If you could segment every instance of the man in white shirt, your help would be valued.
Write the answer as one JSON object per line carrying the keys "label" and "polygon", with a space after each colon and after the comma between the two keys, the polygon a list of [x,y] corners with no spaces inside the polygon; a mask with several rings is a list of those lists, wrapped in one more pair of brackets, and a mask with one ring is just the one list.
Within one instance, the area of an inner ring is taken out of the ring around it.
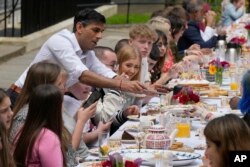
{"label": "man in white shirt", "polygon": [[[123,80],[122,81],[120,77],[116,77],[116,73],[106,67],[97,59],[92,49],[96,46],[98,41],[102,38],[102,34],[104,30],[105,18],[103,15],[92,9],[85,9],[80,11],[75,15],[74,22],[73,33],[65,29],[55,34],[46,41],[30,65],[45,60],[49,60],[58,64],[62,66],[66,70],[69,75],[69,78],[67,82],[67,86],[71,86],[79,81],[86,84],[96,87],[101,87],[121,89],[121,90],[135,92],[141,92],[145,87],[137,81],[131,81]],[[8,92],[12,100],[13,105],[24,83],[29,66],[15,83],[11,87]],[[110,79],[115,77],[117,79]]]}

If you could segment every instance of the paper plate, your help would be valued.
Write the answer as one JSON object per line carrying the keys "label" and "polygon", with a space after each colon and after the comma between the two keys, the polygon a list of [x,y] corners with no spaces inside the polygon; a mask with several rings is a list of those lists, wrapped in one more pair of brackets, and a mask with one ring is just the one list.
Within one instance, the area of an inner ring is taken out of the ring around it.
{"label": "paper plate", "polygon": [[137,116],[139,115],[128,115],[127,118],[132,121],[139,121],[141,119]]}

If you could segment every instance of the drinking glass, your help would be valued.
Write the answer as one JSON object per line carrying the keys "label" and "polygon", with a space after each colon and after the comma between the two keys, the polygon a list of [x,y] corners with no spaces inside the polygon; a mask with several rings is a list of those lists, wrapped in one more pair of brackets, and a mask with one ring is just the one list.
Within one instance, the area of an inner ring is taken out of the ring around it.
{"label": "drinking glass", "polygon": [[135,136],[136,144],[138,145],[139,153],[141,148],[142,148],[144,141],[145,133],[144,132],[140,132],[136,134]]}
{"label": "drinking glass", "polygon": [[173,156],[172,153],[165,150],[166,151],[160,151],[155,153],[155,158],[154,156],[155,163],[155,167],[171,167],[173,166],[172,163]]}
{"label": "drinking glass", "polygon": [[110,152],[109,137],[109,132],[105,131],[106,132],[101,132],[98,134],[98,138],[99,154],[99,158],[102,159],[106,159],[108,158],[109,150]]}
{"label": "drinking glass", "polygon": [[238,90],[238,86],[239,88],[238,83],[238,82],[236,73],[232,73],[231,75],[231,79],[230,88],[232,90]]}
{"label": "drinking glass", "polygon": [[188,117],[182,117],[184,118],[179,118],[179,120],[177,124],[176,123],[177,130],[178,128],[178,132],[176,136],[176,137],[183,138],[190,137],[190,118]]}
{"label": "drinking glass", "polygon": [[221,96],[221,107],[227,107],[225,108],[229,107],[229,98],[226,96]]}

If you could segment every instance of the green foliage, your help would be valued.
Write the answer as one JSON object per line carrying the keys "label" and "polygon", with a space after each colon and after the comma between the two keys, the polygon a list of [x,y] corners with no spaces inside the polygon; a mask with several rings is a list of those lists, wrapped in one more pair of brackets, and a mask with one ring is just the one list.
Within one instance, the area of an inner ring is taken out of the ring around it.
{"label": "green foliage", "polygon": [[[128,23],[143,23],[147,22],[150,18],[150,15],[152,15],[147,13],[144,13],[140,14],[130,14],[128,19]],[[107,19],[107,24],[127,24],[127,15],[125,14],[117,14],[108,18]]]}

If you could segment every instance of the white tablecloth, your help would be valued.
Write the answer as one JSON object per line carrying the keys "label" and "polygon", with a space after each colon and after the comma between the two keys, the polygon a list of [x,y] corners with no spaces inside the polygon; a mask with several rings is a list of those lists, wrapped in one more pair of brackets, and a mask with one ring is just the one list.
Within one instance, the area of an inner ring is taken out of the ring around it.
{"label": "white tablecloth", "polygon": [[[188,138],[175,138],[177,142],[178,141],[183,142],[184,144],[193,148],[194,148],[199,145],[205,145],[205,140],[204,136],[196,136],[197,132],[197,129],[200,129],[205,127],[206,126],[199,121],[192,120],[191,132],[191,136]],[[121,137],[126,127],[139,124],[139,121],[133,121],[129,120],[123,124],[110,138],[111,139],[121,139]],[[206,98],[204,101],[209,104],[216,104],[219,108],[217,109],[221,109],[220,107],[221,103],[221,99],[217,98]],[[197,159],[190,164],[185,167],[193,167],[200,166],[202,165],[202,161],[201,158],[199,159]],[[156,103],[160,103],[160,99],[159,97],[155,97],[151,99],[149,103],[153,104]],[[100,158],[90,155],[92,156],[87,157],[86,161],[91,160],[97,160]],[[198,153],[202,156],[200,157],[204,156],[204,151],[206,150],[195,150],[195,153]],[[228,85],[225,85],[224,88],[228,90]],[[141,109],[142,113],[145,109],[145,107]],[[133,132],[129,132],[132,133],[133,136]],[[226,110],[228,109],[223,109]]]}

